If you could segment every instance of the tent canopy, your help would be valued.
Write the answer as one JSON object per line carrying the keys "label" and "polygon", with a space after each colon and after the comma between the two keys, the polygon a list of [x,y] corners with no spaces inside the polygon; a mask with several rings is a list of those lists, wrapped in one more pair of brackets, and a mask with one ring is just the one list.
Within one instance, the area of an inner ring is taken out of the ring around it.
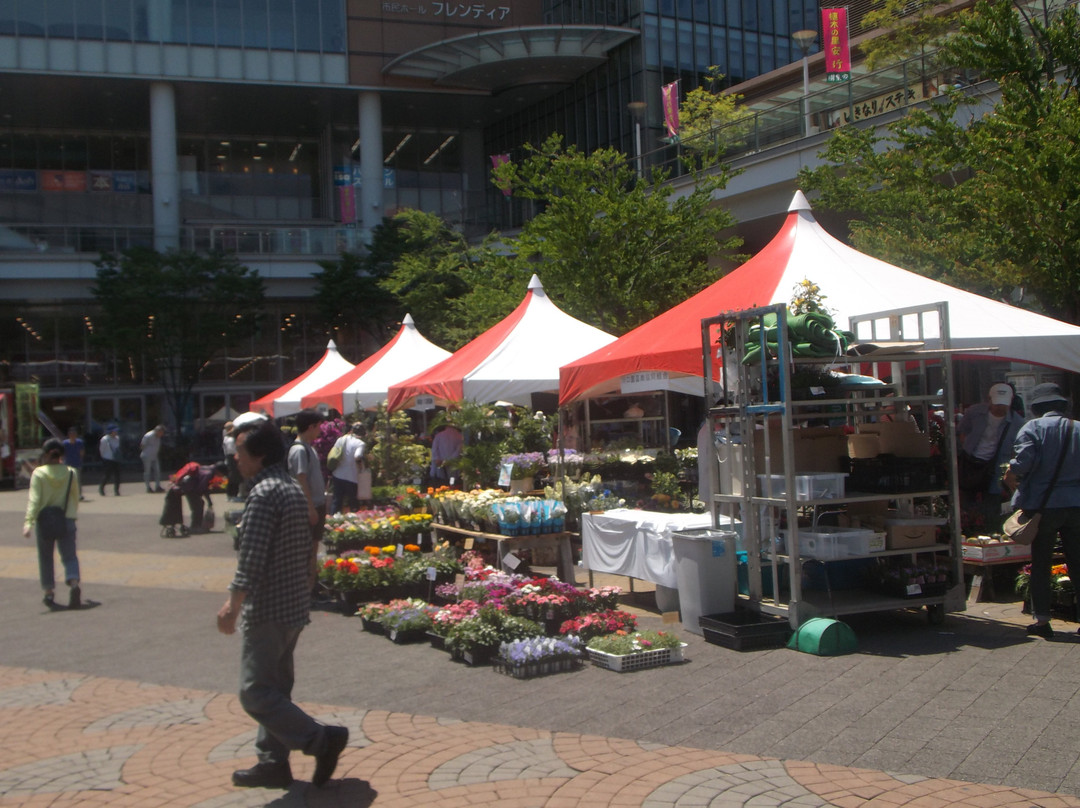
{"label": "tent canopy", "polygon": [[530,405],[532,393],[558,390],[560,367],[613,341],[613,336],[569,316],[556,307],[547,296],[538,277],[533,274],[525,298],[511,314],[440,363],[413,377],[389,388],[389,407],[395,409],[412,406],[418,396],[432,396],[436,405],[465,400],[488,402],[500,399],[524,406]]}
{"label": "tent canopy", "polygon": [[798,283],[807,278],[819,286],[839,327],[847,329],[850,316],[947,301],[951,349],[999,349],[995,357],[1080,372],[1080,328],[1044,316],[959,289],[865,255],[829,235],[816,221],[801,190],[794,197],[782,229],[757,255],[701,292],[628,333],[612,343],[561,368],[560,401],[564,404],[589,395],[618,390],[623,376],[637,373],[668,372],[668,387],[701,395],[703,366],[700,320],[727,312],[789,302]]}
{"label": "tent canopy", "polygon": [[250,406],[250,411],[257,412],[262,411],[273,417],[283,417],[300,411],[302,398],[306,393],[319,388],[352,369],[354,365],[341,357],[334,341],[329,340],[325,354],[319,361],[305,372],[274,391],[252,402]]}
{"label": "tent canopy", "polygon": [[343,413],[375,407],[386,399],[390,386],[416,375],[451,356],[449,352],[433,344],[420,334],[410,314],[406,314],[396,335],[377,352],[328,384],[303,396],[300,406],[307,408],[323,405]]}

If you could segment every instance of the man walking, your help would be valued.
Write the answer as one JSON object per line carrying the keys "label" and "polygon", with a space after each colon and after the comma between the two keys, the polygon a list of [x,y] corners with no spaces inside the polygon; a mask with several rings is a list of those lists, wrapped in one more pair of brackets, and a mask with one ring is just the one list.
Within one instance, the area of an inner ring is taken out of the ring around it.
{"label": "man walking", "polygon": [[[162,441],[165,431],[164,425],[159,424],[143,436],[140,443],[140,457],[142,461],[144,473],[143,477],[147,493],[160,493],[164,491],[161,485],[161,471],[159,457]],[[151,479],[155,485],[151,488]]]}
{"label": "man walking", "polygon": [[322,725],[302,711],[290,698],[294,682],[294,651],[302,629],[309,622],[311,537],[307,502],[299,485],[291,479],[285,466],[285,446],[279,429],[267,418],[238,426],[236,458],[241,475],[252,483],[239,526],[238,562],[228,599],[217,615],[219,632],[234,634],[238,619],[242,620],[240,703],[248,714],[259,723],[256,739],[257,765],[233,773],[233,784],[240,787],[286,788],[293,782],[288,754],[295,748],[317,759],[312,784],[320,787],[329,780],[348,741],[348,728]]}
{"label": "man walking", "polygon": [[76,480],[80,485],[80,501],[86,499],[81,495],[82,473],[82,468],[85,455],[85,448],[84,441],[79,437],[77,428],[73,426],[68,428],[67,437],[62,443],[64,450],[64,463],[69,467],[75,470]]}
{"label": "man walking", "polygon": [[318,454],[311,443],[319,436],[323,419],[322,415],[314,410],[306,409],[298,413],[295,420],[297,438],[289,448],[288,457],[288,469],[290,474],[297,482],[304,494],[308,509],[308,522],[311,529],[312,551],[312,588],[314,588],[316,573],[316,560],[326,518],[326,486]]}
{"label": "man walking", "polygon": [[112,480],[116,497],[120,495],[120,448],[119,427],[114,423],[110,423],[106,428],[106,434],[99,440],[99,452],[103,465],[103,476],[99,486],[99,494],[104,498],[106,485]]}

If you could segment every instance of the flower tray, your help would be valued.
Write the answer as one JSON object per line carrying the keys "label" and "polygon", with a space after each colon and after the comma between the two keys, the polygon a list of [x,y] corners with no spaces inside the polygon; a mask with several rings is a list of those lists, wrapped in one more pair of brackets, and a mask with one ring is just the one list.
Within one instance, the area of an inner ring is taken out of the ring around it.
{"label": "flower tray", "polygon": [[733,612],[699,616],[699,624],[706,642],[738,651],[744,651],[780,647],[785,644],[790,633],[790,625],[786,619],[776,615],[760,614],[747,610],[740,610]]}
{"label": "flower tray", "polygon": [[618,672],[625,672],[683,662],[683,649],[687,645],[683,643],[677,648],[665,648],[649,651],[643,651],[626,655],[615,655],[592,649],[587,649],[590,659],[594,665]]}
{"label": "flower tray", "polygon": [[424,641],[428,638],[426,629],[389,629],[386,633],[391,641],[398,644],[403,644]]}
{"label": "flower tray", "polygon": [[446,650],[446,639],[443,635],[430,631],[428,631],[424,634],[430,643],[431,647],[437,650]]}
{"label": "flower tray", "polygon": [[881,581],[874,590],[894,598],[909,599],[945,596],[950,584],[944,582],[922,583],[909,588],[896,581]]}
{"label": "flower tray", "polygon": [[375,620],[369,618],[361,617],[361,625],[363,630],[375,634],[385,634],[385,631],[381,623]]}
{"label": "flower tray", "polygon": [[497,657],[494,662],[494,669],[500,673],[520,679],[526,679],[580,669],[583,663],[582,657],[562,657],[518,663],[514,663]]}
{"label": "flower tray", "polygon": [[456,650],[452,652],[452,658],[456,661],[460,661],[469,666],[479,666],[489,664],[495,659],[498,653],[498,646],[480,646],[470,650]]}

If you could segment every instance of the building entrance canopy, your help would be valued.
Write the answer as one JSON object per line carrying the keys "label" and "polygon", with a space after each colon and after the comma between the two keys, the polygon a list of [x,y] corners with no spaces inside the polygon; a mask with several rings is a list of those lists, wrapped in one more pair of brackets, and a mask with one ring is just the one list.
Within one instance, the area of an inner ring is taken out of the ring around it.
{"label": "building entrance canopy", "polygon": [[561,82],[569,83],[606,60],[608,51],[640,34],[636,29],[608,26],[560,25],[556,26],[532,26],[496,29],[445,40],[424,46],[397,57],[384,68],[383,72],[392,76],[428,79],[439,85],[485,90],[493,92],[525,84]]}

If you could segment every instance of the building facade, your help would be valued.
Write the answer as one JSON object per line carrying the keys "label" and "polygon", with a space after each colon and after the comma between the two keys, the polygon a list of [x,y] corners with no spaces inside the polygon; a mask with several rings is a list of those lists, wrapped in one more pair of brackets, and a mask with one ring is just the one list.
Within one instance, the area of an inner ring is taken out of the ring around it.
{"label": "building facade", "polygon": [[[267,279],[269,327],[247,345],[233,346],[207,370],[192,411],[170,426],[200,429],[225,406],[235,410],[321,357],[327,337],[311,316],[312,274],[343,250],[359,250],[382,218],[411,207],[439,214],[471,235],[520,223],[520,215],[490,183],[491,156],[514,152],[555,132],[587,151],[603,146],[650,151],[662,143],[661,85],[678,80],[685,94],[715,65],[734,83],[799,59],[792,32],[819,26],[815,0],[403,0],[0,0],[0,387],[24,380],[40,383],[42,408],[63,429],[72,424],[92,437],[110,420],[118,420],[132,438],[157,421],[169,420],[151,370],[136,359],[112,356],[94,338],[92,289],[99,254],[134,247],[230,251]],[[343,356],[356,362],[377,345],[339,344]]]}

